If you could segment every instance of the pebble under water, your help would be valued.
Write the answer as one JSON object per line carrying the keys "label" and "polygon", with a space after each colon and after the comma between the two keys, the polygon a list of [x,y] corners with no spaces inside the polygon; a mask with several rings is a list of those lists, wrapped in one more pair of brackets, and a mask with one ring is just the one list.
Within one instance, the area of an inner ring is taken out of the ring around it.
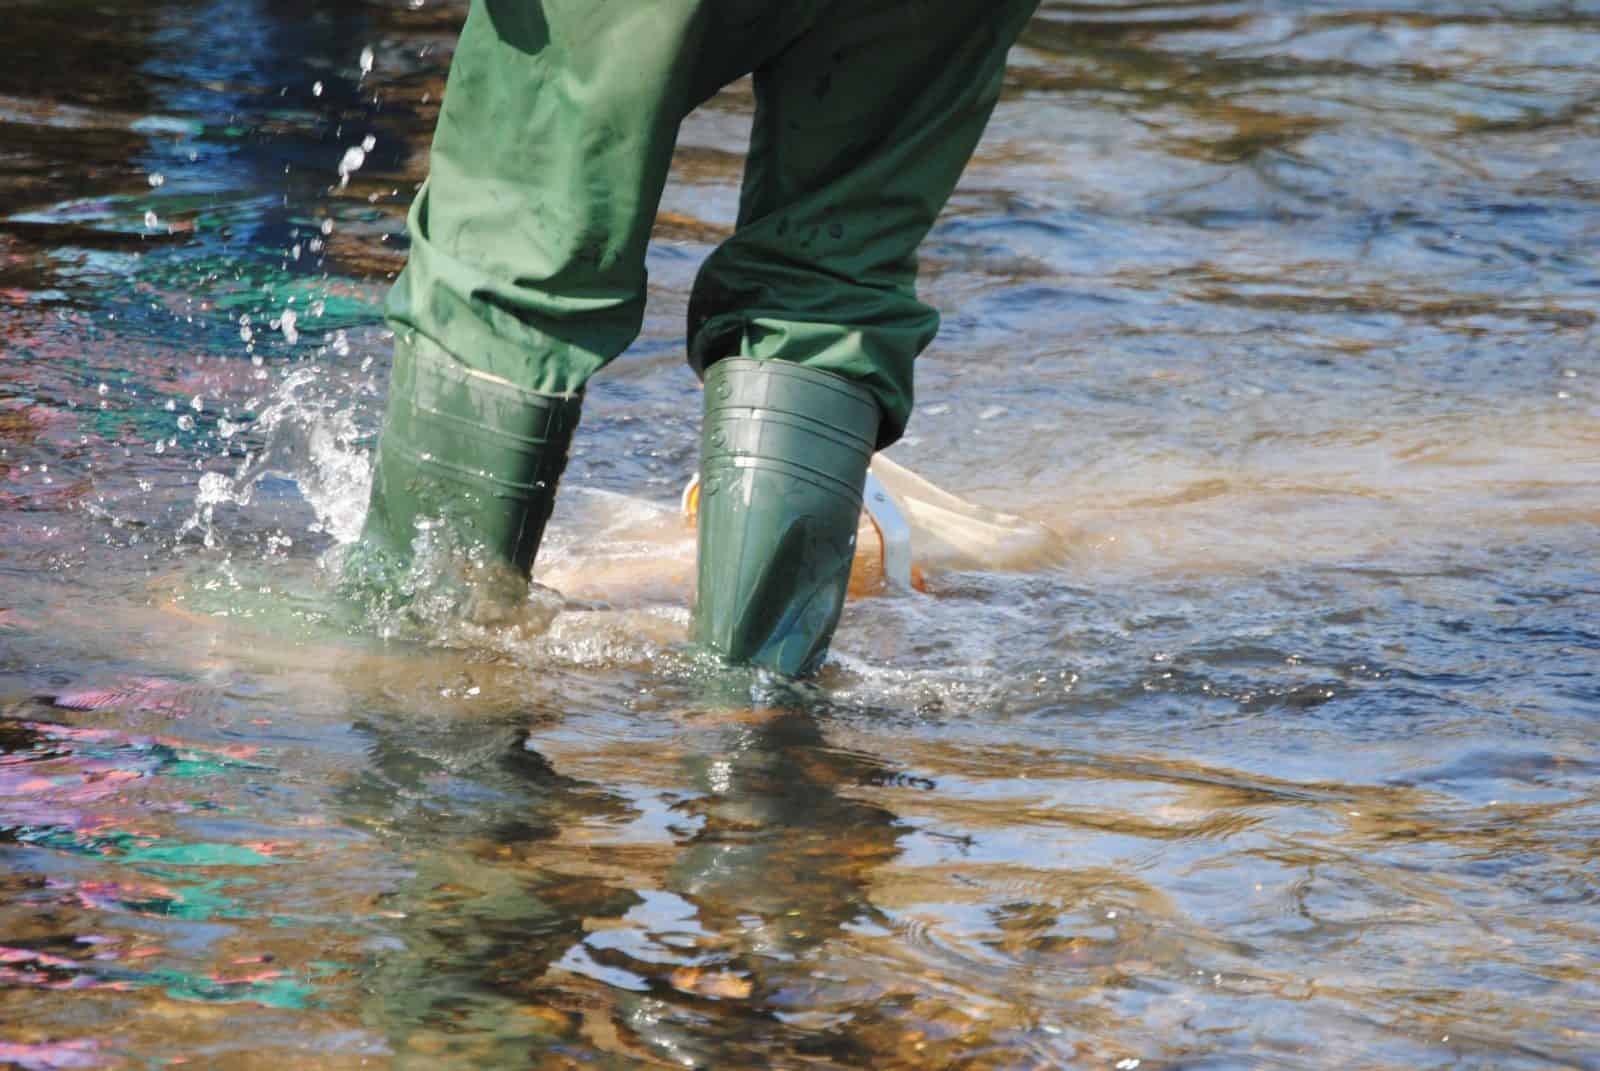
{"label": "pebble under water", "polygon": [[389,357],[380,301],[404,258],[403,213],[421,176],[462,3],[441,1],[13,0],[0,95],[0,1066],[23,1068],[1206,1068],[1600,1068],[1600,99],[1600,6],[1572,0],[1047,0],[1017,49],[996,121],[923,254],[922,292],[946,317],[919,369],[919,409],[893,459],[963,496],[1052,526],[1061,552],[1037,568],[936,570],[927,594],[853,600],[822,675],[802,686],[708,670],[683,645],[694,553],[675,506],[697,458],[698,390],[681,357],[684,305],[697,264],[731,230],[752,96],[736,84],[686,122],[650,256],[651,304],[639,344],[594,382],[533,596],[502,614],[463,613],[446,591],[414,612],[364,614],[332,593],[339,548],[358,531]]}

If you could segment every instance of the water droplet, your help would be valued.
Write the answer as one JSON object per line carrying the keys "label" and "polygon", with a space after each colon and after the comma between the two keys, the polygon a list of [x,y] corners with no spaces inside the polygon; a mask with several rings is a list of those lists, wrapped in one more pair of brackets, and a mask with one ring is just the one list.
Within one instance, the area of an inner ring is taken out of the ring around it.
{"label": "water droplet", "polygon": [[197,394],[192,399],[190,405],[195,412],[202,412],[204,407],[204,401],[203,396]]}
{"label": "water droplet", "polygon": [[193,431],[195,427],[195,422],[193,416],[189,414],[183,414],[177,418],[177,426],[184,431]]}
{"label": "water droplet", "polygon": [[359,60],[361,73],[364,78],[373,68],[375,60],[375,55],[373,50],[370,46],[366,46],[361,51]]}
{"label": "water droplet", "polygon": [[338,172],[341,178],[341,187],[348,184],[349,176],[361,168],[365,161],[365,151],[359,146],[351,146],[346,151],[338,167]]}
{"label": "water droplet", "polygon": [[97,391],[100,396],[104,396],[108,394],[109,390],[108,384],[102,382],[98,387]]}
{"label": "water droplet", "polygon": [[153,188],[158,188],[164,185],[165,179],[164,175],[160,173],[153,173],[148,176],[148,183]]}
{"label": "water droplet", "polygon": [[319,97],[322,95],[324,87],[322,81],[317,81],[313,83],[312,92],[315,97]]}
{"label": "water droplet", "polygon": [[321,233],[326,236],[332,233],[334,228],[334,224],[331,218],[327,218],[322,221],[321,226]]}
{"label": "water droplet", "polygon": [[281,329],[286,342],[292,346],[299,341],[299,333],[296,326],[297,322],[297,317],[293,310],[286,310],[281,321]]}
{"label": "water droplet", "polygon": [[361,148],[366,152],[372,152],[376,145],[376,139],[374,135],[368,134],[362,139]]}
{"label": "water droplet", "polygon": [[152,210],[148,210],[144,216],[144,224],[146,229],[153,230],[158,226],[159,222],[157,214]]}

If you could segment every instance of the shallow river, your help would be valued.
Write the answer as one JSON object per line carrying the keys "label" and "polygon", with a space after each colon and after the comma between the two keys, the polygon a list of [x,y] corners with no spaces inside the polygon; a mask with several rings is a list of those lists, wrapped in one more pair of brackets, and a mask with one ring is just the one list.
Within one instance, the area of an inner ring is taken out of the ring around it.
{"label": "shallow river", "polygon": [[679,351],[694,267],[731,226],[751,96],[737,85],[688,120],[650,259],[652,301],[643,338],[593,386],[536,594],[517,613],[361,615],[330,592],[339,547],[358,525],[389,353],[380,314],[462,9],[436,0],[10,0],[0,102],[0,1066],[149,1067],[1600,1068],[1600,7],[1585,0],[1273,0],[1048,2],[1014,54],[1006,96],[976,161],[924,251],[923,293],[946,312],[943,333],[920,363],[919,411],[893,458],[957,493],[1051,526],[1060,544],[1045,566],[930,570],[930,593],[852,601],[821,678],[800,689],[706,670],[683,647],[692,544],[673,511],[696,459],[699,395]]}

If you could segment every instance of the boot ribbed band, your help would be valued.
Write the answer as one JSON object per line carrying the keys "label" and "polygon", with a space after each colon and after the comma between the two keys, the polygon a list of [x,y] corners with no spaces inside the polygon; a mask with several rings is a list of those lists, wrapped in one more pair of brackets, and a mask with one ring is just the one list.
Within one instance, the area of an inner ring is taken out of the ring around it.
{"label": "boot ribbed band", "polygon": [[870,464],[879,418],[879,408],[871,392],[837,375],[783,362],[727,358],[713,366],[707,376],[703,441],[707,479],[723,466],[745,468],[776,464],[795,476],[861,502],[861,481],[855,473]]}
{"label": "boot ribbed band", "polygon": [[581,412],[582,395],[545,396],[462,364],[427,340],[416,336],[396,344],[389,405],[380,443],[368,529],[381,524],[385,540],[397,550],[408,551],[419,518],[444,518],[466,542],[479,544],[524,572],[530,571]]}

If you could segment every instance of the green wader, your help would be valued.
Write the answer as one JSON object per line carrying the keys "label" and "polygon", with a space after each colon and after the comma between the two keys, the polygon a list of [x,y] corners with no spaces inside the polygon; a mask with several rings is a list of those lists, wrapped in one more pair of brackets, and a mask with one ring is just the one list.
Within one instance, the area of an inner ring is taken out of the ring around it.
{"label": "green wader", "polygon": [[[747,357],[729,379],[764,378],[763,365],[780,360],[823,387],[789,403],[782,387],[733,386],[791,411],[811,398],[855,394],[876,406],[866,456],[898,439],[913,408],[913,361],[937,332],[938,314],[915,297],[916,251],[962,173],[999,95],[1006,54],[1038,0],[474,0],[455,56],[433,145],[430,174],[408,218],[413,249],[387,306],[397,339],[389,407],[379,449],[366,541],[405,557],[420,521],[441,518],[490,555],[528,572],[554,495],[588,378],[629,346],[641,326],[646,290],[645,251],[681,121],[696,105],[752,71],[757,105],[735,232],[703,264],[688,306],[688,360],[702,376],[724,357]],[[734,532],[784,515],[785,507],[760,503],[754,511],[709,509],[702,523],[696,637],[726,657],[797,674],[821,661],[842,600],[865,466],[847,449],[846,471],[825,473],[829,496],[855,496],[854,511],[830,501],[822,508],[769,472],[743,490],[818,516],[802,533]],[[800,566],[744,567],[761,594],[722,581],[721,561],[782,552],[799,534],[825,546]],[[798,642],[753,631],[794,626],[823,633]],[[738,413],[723,411],[719,427],[742,443]],[[844,436],[863,435],[857,404],[850,403]],[[794,574],[805,589],[785,593],[774,575]],[[833,423],[838,414],[797,412],[794,420]],[[742,420],[768,421],[771,410],[746,407]],[[709,589],[735,608],[704,606]],[[805,466],[806,458],[776,457],[777,466]],[[725,468],[749,467],[737,447]],[[762,623],[743,624],[745,603]]]}

